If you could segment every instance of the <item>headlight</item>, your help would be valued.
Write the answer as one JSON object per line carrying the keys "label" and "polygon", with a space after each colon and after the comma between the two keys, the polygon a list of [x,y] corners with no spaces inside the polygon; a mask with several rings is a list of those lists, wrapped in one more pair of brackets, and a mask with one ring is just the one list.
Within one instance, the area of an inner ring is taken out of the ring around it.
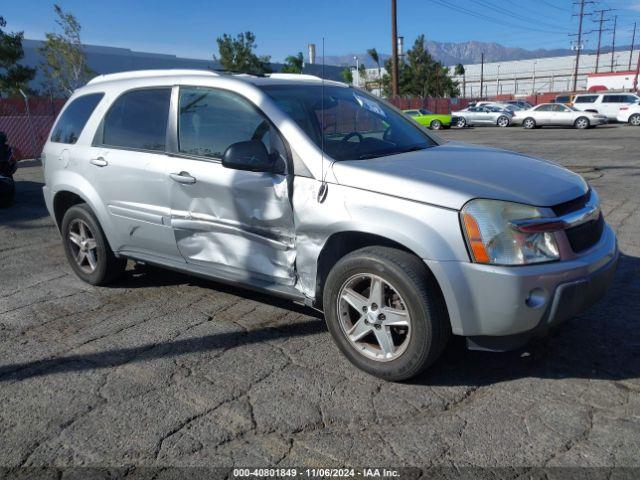
{"label": "headlight", "polygon": [[542,217],[543,213],[538,208],[522,204],[495,200],[476,199],[467,203],[461,211],[461,221],[467,242],[475,262],[479,263],[505,265],[520,265],[553,261],[559,259],[558,247],[553,233],[548,232],[532,233],[519,232],[510,226],[510,221]]}

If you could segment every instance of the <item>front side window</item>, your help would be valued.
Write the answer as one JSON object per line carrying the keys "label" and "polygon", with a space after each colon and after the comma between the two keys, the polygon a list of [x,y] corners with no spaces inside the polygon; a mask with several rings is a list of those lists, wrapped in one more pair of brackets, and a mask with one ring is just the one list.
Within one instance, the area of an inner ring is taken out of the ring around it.
{"label": "front side window", "polygon": [[434,113],[426,109],[420,109],[420,113],[423,115],[431,115]]}
{"label": "front side window", "polygon": [[178,137],[180,153],[202,157],[220,159],[228,147],[235,143],[254,140],[262,141],[270,155],[286,159],[286,151],[282,140],[269,121],[246,99],[232,92],[209,88],[181,87],[179,98]]}
{"label": "front side window", "polygon": [[261,87],[275,102],[284,113],[290,116],[315,144],[335,160],[361,160],[428,148],[437,145],[436,141],[416,123],[371,95],[353,88],[331,85],[326,85],[323,90],[322,85],[265,85]]}
{"label": "front side window", "polygon": [[72,144],[76,143],[89,118],[104,95],[103,93],[96,93],[82,96],[73,100],[64,111],[56,124],[51,136],[51,141],[57,143]]}
{"label": "front side window", "polygon": [[108,146],[139,150],[158,151],[164,151],[171,92],[171,88],[152,88],[132,91],[123,94],[114,102],[104,119],[102,144]]}

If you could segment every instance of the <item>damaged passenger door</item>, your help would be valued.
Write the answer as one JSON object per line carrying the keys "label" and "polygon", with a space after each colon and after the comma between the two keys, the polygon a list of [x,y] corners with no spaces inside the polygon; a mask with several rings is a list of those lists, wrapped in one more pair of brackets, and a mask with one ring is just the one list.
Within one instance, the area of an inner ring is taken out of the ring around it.
{"label": "damaged passenger door", "polygon": [[[187,263],[205,267],[208,273],[249,283],[257,281],[281,285],[293,285],[295,281],[295,253],[293,212],[290,197],[290,179],[287,174],[288,154],[284,141],[273,125],[251,102],[234,92],[206,87],[181,87],[173,93],[173,124],[177,133],[174,158],[169,169],[171,220],[178,248]],[[261,143],[275,166],[267,171],[251,171],[229,162],[230,169],[222,164],[222,157],[230,146]]]}

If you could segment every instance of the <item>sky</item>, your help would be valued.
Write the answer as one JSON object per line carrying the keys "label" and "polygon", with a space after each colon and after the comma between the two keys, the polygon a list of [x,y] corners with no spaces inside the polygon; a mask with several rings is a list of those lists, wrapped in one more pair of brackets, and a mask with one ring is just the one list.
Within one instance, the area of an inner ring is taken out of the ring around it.
{"label": "sky", "polygon": [[[61,7],[75,15],[82,25],[82,42],[89,44],[123,47],[139,51],[174,54],[183,57],[209,59],[217,52],[216,38],[224,33],[234,34],[249,30],[256,34],[259,55],[270,55],[274,61],[281,61],[287,56],[306,49],[308,42],[320,46],[324,37],[326,55],[340,55],[364,52],[373,46],[381,53],[390,53],[390,0],[154,0],[58,0]],[[404,36],[407,46],[421,33],[428,39],[443,42],[483,41],[530,49],[543,48],[568,48],[572,37],[567,34],[577,32],[577,18],[571,16],[579,9],[569,0],[398,0],[398,34]],[[53,2],[44,0],[0,0],[0,14],[6,18],[8,31],[24,31],[26,39],[43,39],[45,32],[56,31]],[[588,4],[587,12],[603,8],[616,8],[607,15],[618,15],[617,45],[630,45],[634,20],[640,22],[640,0],[603,0]],[[596,48],[596,34],[589,34],[584,47]],[[585,19],[585,31],[596,27],[594,15]],[[604,33],[603,44],[611,44],[610,33]],[[636,39],[640,44],[640,25]]]}

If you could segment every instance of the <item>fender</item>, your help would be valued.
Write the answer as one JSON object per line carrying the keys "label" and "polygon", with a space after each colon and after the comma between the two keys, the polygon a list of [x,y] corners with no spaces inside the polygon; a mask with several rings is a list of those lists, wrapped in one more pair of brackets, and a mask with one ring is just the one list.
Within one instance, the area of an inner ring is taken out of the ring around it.
{"label": "fender", "polygon": [[58,193],[65,191],[73,193],[77,195],[87,203],[95,215],[99,222],[110,246],[113,250],[113,246],[118,244],[110,216],[101,198],[93,186],[81,175],[71,170],[65,169],[52,172],[50,184],[55,186],[55,190],[51,192],[52,203]]}

